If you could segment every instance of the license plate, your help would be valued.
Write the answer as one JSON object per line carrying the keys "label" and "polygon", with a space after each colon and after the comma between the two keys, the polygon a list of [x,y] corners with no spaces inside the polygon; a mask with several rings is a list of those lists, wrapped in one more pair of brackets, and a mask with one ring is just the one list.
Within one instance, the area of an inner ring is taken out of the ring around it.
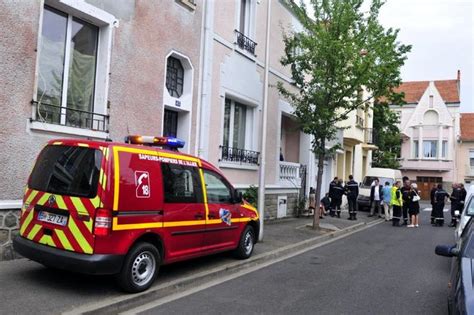
{"label": "license plate", "polygon": [[67,216],[56,214],[51,213],[44,211],[40,211],[38,215],[38,220],[41,221],[58,225],[65,226],[67,225]]}

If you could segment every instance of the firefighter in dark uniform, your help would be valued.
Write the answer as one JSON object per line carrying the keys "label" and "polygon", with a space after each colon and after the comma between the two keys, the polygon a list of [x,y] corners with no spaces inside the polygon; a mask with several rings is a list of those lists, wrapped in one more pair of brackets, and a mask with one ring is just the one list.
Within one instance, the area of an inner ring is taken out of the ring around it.
{"label": "firefighter in dark uniform", "polygon": [[336,194],[336,191],[335,186],[337,185],[338,181],[338,177],[336,177],[330,182],[329,187],[329,197],[331,201],[330,204],[330,209],[329,213],[331,217],[334,217],[335,215],[336,203],[335,204],[336,200],[334,198]]}
{"label": "firefighter in dark uniform", "polygon": [[431,214],[431,224],[434,224],[435,222],[434,211],[435,213],[435,193],[437,189],[437,186],[435,185],[434,184],[430,192],[430,198],[432,207]]}
{"label": "firefighter in dark uniform", "polygon": [[344,188],[345,193],[347,197],[349,210],[349,220],[356,220],[357,208],[357,199],[359,192],[359,187],[358,183],[354,180],[352,175],[349,175],[349,180],[346,184]]}
{"label": "firefighter in dark uniform", "polygon": [[404,177],[403,180],[403,187],[399,188],[402,194],[403,203],[402,207],[403,219],[403,225],[408,225],[408,213],[409,197],[409,193],[411,190],[411,186],[408,177]]}
{"label": "firefighter in dark uniform", "polygon": [[465,200],[467,196],[467,192],[464,186],[465,185],[461,183],[460,185],[461,191],[460,208],[461,208],[460,211],[462,213],[464,208],[465,202]]}
{"label": "firefighter in dark uniform", "polygon": [[[337,217],[340,218],[342,199],[343,194],[344,196],[344,189],[341,182],[338,179],[332,187],[333,191],[333,197],[331,197],[331,201],[332,203],[331,207],[333,212],[336,211]],[[331,215],[334,216],[334,215],[335,214]]]}
{"label": "firefighter in dark uniform", "polygon": [[444,214],[443,212],[446,199],[449,198],[449,194],[442,188],[442,184],[437,184],[437,189],[435,193],[435,201],[434,222],[434,226],[443,226],[444,224]]}
{"label": "firefighter in dark uniform", "polygon": [[449,198],[451,201],[451,210],[450,208],[451,216],[451,223],[448,225],[451,227],[456,227],[457,223],[457,220],[455,215],[455,211],[457,210],[461,213],[461,204],[462,192],[461,188],[458,184],[454,183],[452,186],[453,189],[450,197]]}

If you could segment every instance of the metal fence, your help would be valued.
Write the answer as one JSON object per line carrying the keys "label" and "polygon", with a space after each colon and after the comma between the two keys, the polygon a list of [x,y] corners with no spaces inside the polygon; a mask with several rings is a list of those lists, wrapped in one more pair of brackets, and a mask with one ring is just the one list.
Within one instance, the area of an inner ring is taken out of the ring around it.
{"label": "metal fence", "polygon": [[35,110],[35,114],[32,119],[32,121],[44,122],[46,123],[65,126],[87,129],[105,132],[108,132],[109,126],[109,116],[105,115],[78,109],[71,107],[63,107],[55,105],[37,102],[33,101],[32,104]]}

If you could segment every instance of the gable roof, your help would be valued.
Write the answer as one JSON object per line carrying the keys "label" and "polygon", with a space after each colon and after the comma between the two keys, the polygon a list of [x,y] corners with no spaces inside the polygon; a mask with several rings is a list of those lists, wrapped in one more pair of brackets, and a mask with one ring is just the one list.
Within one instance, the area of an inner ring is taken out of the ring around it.
{"label": "gable roof", "polygon": [[[398,87],[394,90],[398,93],[401,92],[405,92],[405,102],[409,104],[417,104],[428,87],[430,81],[411,81],[407,82],[404,82]],[[445,103],[460,103],[460,100],[458,88],[458,80],[438,80],[433,82]]]}
{"label": "gable roof", "polygon": [[461,114],[460,123],[460,130],[461,134],[460,136],[460,140],[465,141],[474,141],[474,113],[463,113]]}

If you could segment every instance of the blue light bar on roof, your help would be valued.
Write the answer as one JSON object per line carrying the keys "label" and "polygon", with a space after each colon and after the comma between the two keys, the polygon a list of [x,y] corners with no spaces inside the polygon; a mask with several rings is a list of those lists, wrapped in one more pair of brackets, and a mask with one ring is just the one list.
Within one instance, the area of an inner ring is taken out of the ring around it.
{"label": "blue light bar on roof", "polygon": [[166,145],[170,147],[177,148],[183,148],[185,144],[185,142],[184,140],[172,137],[163,137],[167,139],[167,143]]}
{"label": "blue light bar on roof", "polygon": [[161,146],[172,150],[176,150],[184,147],[186,141],[173,137],[158,137],[146,136],[134,135],[130,135],[125,138],[125,142],[132,144],[139,144],[153,146]]}

